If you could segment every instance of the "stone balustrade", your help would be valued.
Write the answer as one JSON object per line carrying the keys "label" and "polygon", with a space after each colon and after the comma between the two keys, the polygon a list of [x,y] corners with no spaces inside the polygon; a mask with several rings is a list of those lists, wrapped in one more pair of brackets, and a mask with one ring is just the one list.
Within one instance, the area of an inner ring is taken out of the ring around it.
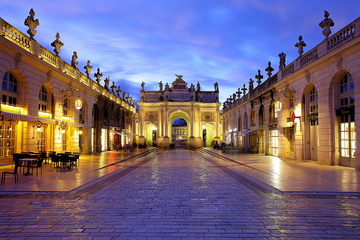
{"label": "stone balustrade", "polygon": [[15,44],[21,48],[29,52],[40,59],[45,63],[50,65],[56,68],[66,74],[73,81],[78,82],[83,85],[91,88],[100,94],[109,98],[115,102],[119,104],[133,112],[136,112],[136,109],[133,103],[125,101],[120,97],[112,93],[72,66],[61,59],[61,58],[39,44],[35,41],[30,39],[27,35],[23,33],[4,20],[5,19],[0,18],[0,36],[9,41]]}
{"label": "stone balustrade", "polygon": [[351,23],[340,30],[332,36],[324,40],[314,48],[310,50],[306,53],[300,56],[287,66],[276,73],[277,77],[276,81],[272,80],[272,84],[264,84],[265,82],[259,85],[250,91],[250,96],[246,94],[232,102],[225,105],[224,112],[230,111],[231,110],[252,98],[264,91],[276,82],[281,80],[300,70],[307,65],[319,58],[327,54],[331,51],[342,46],[342,45],[360,35],[360,18],[358,18]]}

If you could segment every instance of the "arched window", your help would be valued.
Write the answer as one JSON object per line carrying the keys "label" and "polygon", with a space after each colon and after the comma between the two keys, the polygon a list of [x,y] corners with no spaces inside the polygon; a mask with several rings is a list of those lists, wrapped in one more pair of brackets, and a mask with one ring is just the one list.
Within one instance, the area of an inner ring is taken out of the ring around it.
{"label": "arched window", "polygon": [[261,105],[259,111],[259,125],[264,125],[264,109],[263,105]]}
{"label": "arched window", "polygon": [[2,103],[4,104],[16,106],[17,105],[18,91],[18,82],[16,78],[12,73],[8,72],[4,75],[2,83]]}
{"label": "arched window", "polygon": [[39,99],[38,110],[43,112],[47,112],[48,108],[48,94],[46,88],[43,86],[42,86],[39,92]]}
{"label": "arched window", "polygon": [[255,126],[255,110],[252,108],[251,110],[250,123],[251,126]]}
{"label": "arched window", "polygon": [[68,114],[68,99],[66,98],[64,98],[63,103],[63,116],[68,116],[69,112]]}
{"label": "arched window", "polygon": [[310,92],[309,97],[309,119],[311,123],[311,127],[312,126],[318,125],[318,93],[315,87],[313,87]]}
{"label": "arched window", "polygon": [[246,112],[245,111],[244,118],[244,129],[247,131],[249,127],[248,124],[248,116]]}
{"label": "arched window", "polygon": [[339,91],[340,99],[340,107],[350,106],[354,105],[354,82],[353,77],[349,74],[347,74],[340,80],[339,84],[339,88],[340,92]]}
{"label": "arched window", "polygon": [[352,76],[348,73],[343,76],[339,82],[339,100],[338,104],[340,107],[337,111],[337,115],[340,116],[340,135],[340,165],[349,166],[355,166],[354,161],[356,146],[355,118],[354,101],[355,100],[354,93],[354,81]]}
{"label": "arched window", "polygon": [[238,118],[238,131],[240,131],[241,133],[242,129],[242,119],[240,115]]}

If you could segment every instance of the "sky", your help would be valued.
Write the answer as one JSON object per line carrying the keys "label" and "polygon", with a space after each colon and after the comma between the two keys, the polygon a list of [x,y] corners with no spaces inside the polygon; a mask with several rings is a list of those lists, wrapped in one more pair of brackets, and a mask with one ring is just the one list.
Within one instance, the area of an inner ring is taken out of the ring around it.
{"label": "sky", "polygon": [[331,29],[332,35],[360,16],[360,5],[358,0],[313,0],[299,1],[277,0],[101,0],[64,0],[60,1],[38,0],[14,0],[10,1],[0,1],[0,17],[21,31],[26,34],[27,28],[23,23],[32,7],[35,12],[35,19],[39,19],[40,25],[36,28],[37,32],[34,38],[43,46],[52,51],[51,43],[55,40],[56,33],[60,33],[60,40],[64,43],[59,56],[70,65],[73,52],[77,52],[80,71],[84,73],[86,62],[90,59],[92,67],[91,79],[99,67],[103,76],[108,78],[128,94],[138,103],[141,87],[141,83],[145,81],[145,91],[159,91],[158,81],[171,84],[176,78],[175,74],[181,75],[188,84],[200,82],[202,91],[213,91],[215,82],[219,83],[220,103],[224,101],[256,75],[259,68],[265,80],[266,73],[264,70],[270,60],[276,73],[279,66],[279,53],[283,52],[287,55],[286,64],[291,63],[299,56],[295,44],[301,34],[306,45],[304,54],[325,39],[319,24],[324,18],[324,10],[328,11],[335,24]]}

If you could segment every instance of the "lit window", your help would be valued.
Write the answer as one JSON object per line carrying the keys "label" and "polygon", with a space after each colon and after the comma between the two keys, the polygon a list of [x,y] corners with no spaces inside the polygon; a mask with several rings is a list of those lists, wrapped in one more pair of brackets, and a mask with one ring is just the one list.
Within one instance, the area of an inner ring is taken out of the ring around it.
{"label": "lit window", "polygon": [[339,101],[340,107],[344,107],[354,105],[354,93],[353,95],[354,89],[354,82],[353,77],[349,74],[345,74],[342,78],[339,83],[339,90],[340,98],[339,96],[340,102]]}
{"label": "lit window", "polygon": [[44,112],[48,111],[47,110],[47,103],[48,105],[47,98],[47,92],[44,86],[42,86],[40,91],[39,92],[39,99],[38,110]]}
{"label": "lit window", "polygon": [[2,83],[2,103],[5,104],[16,106],[17,102],[18,94],[18,82],[14,75],[12,73],[8,72],[4,75]]}

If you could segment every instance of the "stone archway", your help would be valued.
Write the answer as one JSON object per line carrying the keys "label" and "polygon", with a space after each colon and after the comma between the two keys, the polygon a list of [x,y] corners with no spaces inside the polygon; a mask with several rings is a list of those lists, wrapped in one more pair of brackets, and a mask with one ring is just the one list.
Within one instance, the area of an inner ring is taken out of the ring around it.
{"label": "stone archway", "polygon": [[207,123],[202,126],[202,135],[203,147],[211,147],[213,139],[214,139],[213,132],[213,125],[208,123]]}
{"label": "stone archway", "polygon": [[157,146],[158,142],[157,140],[158,136],[158,129],[156,125],[152,123],[149,123],[145,128],[146,134],[146,138],[145,142],[148,147],[155,146]]}
{"label": "stone archway", "polygon": [[[186,113],[182,111],[177,111],[175,112],[170,114],[169,119],[169,123],[168,121],[169,127],[169,137],[171,136],[170,142],[176,145],[187,145],[189,144],[190,131],[190,119],[187,113]],[[179,118],[184,120],[186,123],[186,129],[183,129],[179,131],[184,131],[184,134],[180,134],[183,136],[182,142],[184,142],[182,144],[178,141],[176,141],[180,139],[174,139],[177,134],[173,131],[175,131],[173,124],[175,120],[175,119],[179,119]]]}
{"label": "stone archway", "polygon": [[214,139],[221,141],[220,128],[221,123],[220,112],[220,104],[218,94],[218,88],[215,88],[215,91],[200,91],[200,83],[197,84],[197,89],[193,83],[188,87],[186,82],[183,80],[181,75],[176,75],[177,79],[173,82],[171,88],[167,82],[164,89],[162,82],[159,82],[159,91],[146,91],[142,87],[141,94],[141,101],[138,103],[139,107],[139,125],[138,130],[139,134],[138,141],[141,144],[145,143],[151,134],[147,128],[148,124],[152,123],[157,126],[157,147],[168,148],[173,143],[172,124],[173,120],[180,117],[186,121],[187,132],[185,136],[187,144],[189,148],[197,148],[203,146],[202,137],[202,127],[206,124],[210,124],[206,131],[212,134],[207,135],[206,145],[209,146]]}

